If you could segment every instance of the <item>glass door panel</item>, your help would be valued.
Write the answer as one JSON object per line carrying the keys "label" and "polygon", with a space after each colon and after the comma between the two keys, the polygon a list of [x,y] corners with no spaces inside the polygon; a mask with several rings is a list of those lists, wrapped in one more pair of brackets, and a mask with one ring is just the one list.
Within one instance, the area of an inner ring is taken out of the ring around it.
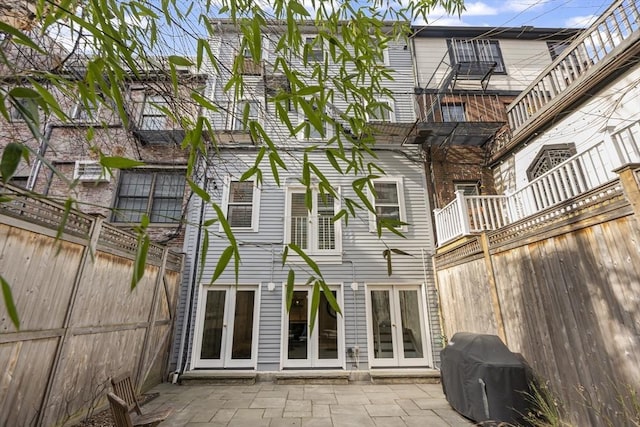
{"label": "glass door panel", "polygon": [[371,314],[373,333],[372,339],[373,341],[373,354],[375,359],[389,359],[394,357],[393,340],[393,334],[391,316],[390,291],[386,290],[371,290]]}
{"label": "glass door panel", "polygon": [[[338,325],[337,314],[330,305],[324,293],[320,293],[319,311],[317,319],[318,337],[318,355],[319,359],[338,359]],[[336,292],[332,290],[332,294],[336,297]]]}
{"label": "glass door panel", "polygon": [[255,291],[251,290],[239,290],[236,294],[235,309],[233,327],[233,338],[231,350],[231,359],[252,359],[253,337],[254,311]]}
{"label": "glass door panel", "polygon": [[203,326],[202,341],[200,356],[201,359],[220,359],[221,357],[224,322],[224,313],[226,294],[226,290],[209,290],[207,292]]}
{"label": "glass door panel", "polygon": [[291,308],[289,312],[288,327],[288,359],[307,359],[308,355],[307,336],[308,313],[307,298],[308,291],[294,291]]}
{"label": "glass door panel", "polygon": [[419,299],[419,294],[417,290],[399,290],[399,308],[401,319],[403,350],[403,358],[424,358],[424,351],[422,335],[423,335],[420,312]]}

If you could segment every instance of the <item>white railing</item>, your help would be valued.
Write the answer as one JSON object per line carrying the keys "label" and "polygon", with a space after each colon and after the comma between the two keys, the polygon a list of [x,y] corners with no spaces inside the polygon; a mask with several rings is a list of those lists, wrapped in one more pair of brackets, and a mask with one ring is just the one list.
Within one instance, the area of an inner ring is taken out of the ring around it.
{"label": "white railing", "polygon": [[610,53],[616,48],[636,36],[639,29],[640,15],[636,4],[637,0],[618,0],[611,5],[608,10],[575,41],[562,52],[540,75],[508,108],[507,112],[511,129],[514,135],[528,123],[531,118],[557,98],[577,80],[581,78],[592,68],[604,60],[615,56]]}
{"label": "white railing", "polygon": [[640,121],[611,135],[611,145],[603,141],[583,152],[577,154],[529,183],[524,187],[511,194],[494,196],[464,196],[462,191],[456,192],[456,198],[442,209],[434,209],[437,239],[440,246],[461,236],[482,231],[495,230],[559,204],[567,201],[615,179],[618,175],[612,171],[625,164],[640,162]]}

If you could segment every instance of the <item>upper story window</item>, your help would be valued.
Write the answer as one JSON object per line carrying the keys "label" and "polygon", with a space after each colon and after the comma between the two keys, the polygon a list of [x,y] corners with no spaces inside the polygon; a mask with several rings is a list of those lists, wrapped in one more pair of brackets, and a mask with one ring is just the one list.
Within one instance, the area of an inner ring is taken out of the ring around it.
{"label": "upper story window", "polygon": [[10,118],[11,122],[24,122],[26,118],[32,117],[40,113],[39,112],[38,107],[34,100],[27,98],[14,98],[16,105],[11,105],[9,109],[10,111]]}
{"label": "upper story window", "polygon": [[259,103],[256,101],[242,101],[237,103],[234,121],[234,130],[248,130],[249,125],[250,121],[259,121]]}
{"label": "upper story window", "polygon": [[484,74],[487,65],[495,63],[494,73],[506,73],[504,63],[498,41],[494,40],[474,39],[450,39],[448,41],[450,58],[452,62],[460,67],[459,72],[462,74]]}
{"label": "upper story window", "polygon": [[466,122],[465,109],[464,104],[446,104],[441,106],[442,118],[443,122]]}
{"label": "upper story window", "polygon": [[396,120],[395,114],[394,105],[393,101],[389,99],[382,99],[377,102],[371,109],[370,107],[369,119],[370,121],[389,122],[395,122]]}
{"label": "upper story window", "polygon": [[254,181],[240,181],[227,178],[223,196],[223,209],[226,213],[226,218],[230,227],[239,230],[258,231],[259,205],[259,189]]}
{"label": "upper story window", "polygon": [[[314,126],[312,122],[304,113],[301,108],[299,112],[300,123],[304,122],[304,126],[298,135],[298,138],[304,140],[318,140],[328,138],[328,133],[327,124],[324,118],[321,116],[321,128],[319,129]],[[315,100],[311,99],[312,100],[306,100],[306,102],[310,103],[312,108],[314,112],[318,112],[318,108],[315,104]]]}
{"label": "upper story window", "polygon": [[166,130],[167,118],[163,109],[168,108],[168,102],[163,96],[157,95],[151,95],[146,97],[142,112],[140,126],[141,130]]}
{"label": "upper story window", "polygon": [[324,56],[322,42],[321,40],[314,37],[305,37],[305,55],[309,61],[314,61],[319,62],[324,60]]}
{"label": "upper story window", "polygon": [[113,218],[114,222],[140,222],[143,214],[147,214],[153,223],[174,223],[180,221],[182,214],[182,208],[185,184],[185,176],[184,171],[154,171],[140,169],[136,170],[121,170]]}
{"label": "upper story window", "polygon": [[98,116],[100,109],[99,105],[95,106],[90,104],[86,105],[86,104],[80,101],[75,106],[72,112],[72,117],[75,121],[82,122],[93,122],[97,121]]}
{"label": "upper story window", "polygon": [[378,179],[373,182],[375,193],[371,198],[375,208],[375,215],[370,212],[369,225],[370,231],[376,231],[378,227],[383,221],[388,225],[402,231],[406,231],[406,227],[399,224],[406,222],[406,215],[404,203],[404,196],[403,183],[401,178],[384,178]]}
{"label": "upper story window", "polygon": [[305,202],[306,196],[306,189],[302,187],[292,187],[287,190],[285,224],[285,242],[294,244],[310,254],[341,254],[341,222],[332,220],[340,208],[340,201],[329,194],[322,194],[316,189],[311,190],[312,202],[312,208],[309,212]]}
{"label": "upper story window", "polygon": [[544,174],[576,154],[575,144],[571,143],[566,144],[556,144],[543,146],[538,154],[527,170],[527,176],[530,181]]}

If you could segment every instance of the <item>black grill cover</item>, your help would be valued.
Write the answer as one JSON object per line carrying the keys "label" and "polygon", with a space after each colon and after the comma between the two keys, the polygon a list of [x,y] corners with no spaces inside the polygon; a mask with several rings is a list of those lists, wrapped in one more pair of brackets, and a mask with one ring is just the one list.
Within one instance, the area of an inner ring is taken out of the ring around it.
{"label": "black grill cover", "polygon": [[529,384],[532,379],[529,367],[521,356],[511,352],[497,336],[461,332],[456,333],[441,353],[441,379],[444,392],[449,403],[457,412],[477,422],[484,421],[496,421],[523,424],[522,416],[527,413],[530,404],[526,395],[530,392]]}

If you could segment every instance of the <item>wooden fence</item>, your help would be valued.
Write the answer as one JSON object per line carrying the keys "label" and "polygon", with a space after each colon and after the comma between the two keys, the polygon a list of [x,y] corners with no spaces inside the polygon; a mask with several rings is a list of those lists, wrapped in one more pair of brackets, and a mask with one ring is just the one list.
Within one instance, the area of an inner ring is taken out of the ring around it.
{"label": "wooden fence", "polygon": [[542,379],[548,381],[550,388],[565,405],[567,416],[576,426],[632,425],[630,416],[637,422],[640,397],[632,395],[640,390],[640,220],[640,191],[638,187],[638,170],[628,166],[616,180],[568,203],[573,207],[561,215],[542,214],[467,239],[460,244],[440,249],[434,260],[446,337],[460,331],[498,334],[512,350],[522,354]]}
{"label": "wooden fence", "polygon": [[73,211],[68,214],[64,228],[59,228],[66,214],[63,206],[32,197],[13,188],[0,186],[0,195],[11,195],[12,201],[0,203],[0,273],[10,284],[21,322],[20,329],[16,330],[9,319],[4,304],[0,302],[0,364],[3,368],[0,384],[0,426],[60,425],[82,416],[103,402],[111,376],[130,371],[139,389],[160,382],[165,373],[183,261],[181,256],[155,244],[150,245],[144,277],[133,291],[130,286],[137,244],[137,237],[107,224],[101,219]]}

